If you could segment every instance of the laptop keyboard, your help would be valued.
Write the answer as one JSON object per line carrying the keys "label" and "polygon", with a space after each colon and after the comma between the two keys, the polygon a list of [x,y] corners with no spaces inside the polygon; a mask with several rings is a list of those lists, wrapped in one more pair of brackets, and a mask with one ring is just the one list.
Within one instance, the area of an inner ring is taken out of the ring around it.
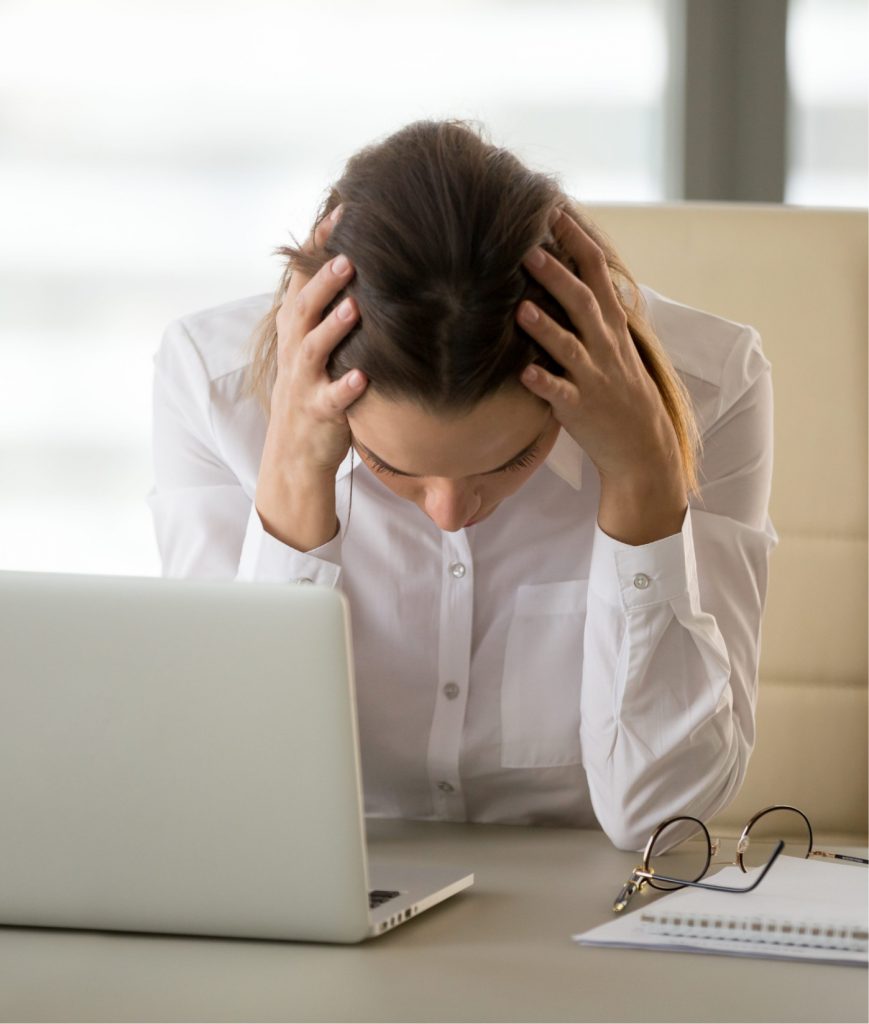
{"label": "laptop keyboard", "polygon": [[383,890],[373,890],[369,892],[369,908],[373,910],[389,900],[401,895],[399,891]]}

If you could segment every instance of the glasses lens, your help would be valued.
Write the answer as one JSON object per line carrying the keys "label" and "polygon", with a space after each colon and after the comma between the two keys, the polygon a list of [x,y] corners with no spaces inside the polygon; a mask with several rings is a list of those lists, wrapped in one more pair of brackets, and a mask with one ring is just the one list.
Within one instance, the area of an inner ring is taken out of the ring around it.
{"label": "glasses lens", "polygon": [[811,847],[810,832],[806,821],[800,813],[791,809],[777,808],[765,812],[754,821],[749,830],[747,847],[743,851],[742,861],[746,870],[763,866],[769,861],[779,840],[785,840],[783,855],[804,858],[808,857]]}
{"label": "glasses lens", "polygon": [[[695,820],[682,818],[668,824],[658,832],[651,845],[648,858],[648,867],[657,874],[690,881],[698,881],[703,877],[708,865],[710,853],[707,838],[701,827]],[[657,889],[666,890],[679,888],[678,884],[654,880],[648,883]]]}

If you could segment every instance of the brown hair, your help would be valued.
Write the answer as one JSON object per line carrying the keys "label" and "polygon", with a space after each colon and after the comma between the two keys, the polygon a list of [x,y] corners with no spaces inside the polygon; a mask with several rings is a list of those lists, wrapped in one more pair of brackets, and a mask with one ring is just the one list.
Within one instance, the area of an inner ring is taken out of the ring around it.
{"label": "brown hair", "polygon": [[516,322],[514,312],[521,299],[529,298],[566,329],[574,330],[561,305],[521,267],[522,257],[538,243],[578,275],[578,267],[548,231],[548,216],[555,207],[565,208],[603,250],[631,335],[645,367],[658,388],[677,435],[687,487],[697,492],[696,462],[700,443],[690,397],[642,312],[638,286],[609,241],[576,202],[563,192],[555,176],[529,170],[511,152],[488,143],[475,122],[418,120],[353,155],[321,206],[316,224],[341,203],[344,209],[323,250],[312,254],[295,245],[275,249],[287,262],[271,309],[255,329],[248,387],[268,413],[276,368],[277,335],[276,316],[294,269],[311,276],[341,251],[355,267],[354,277],[323,313],[328,314],[347,293],[354,296],[361,316],[332,354],[326,368],[333,381],[356,366],[368,376],[370,388],[388,399],[411,399],[429,412],[459,414],[505,386],[518,386],[518,374],[532,361],[560,376],[564,371]]}

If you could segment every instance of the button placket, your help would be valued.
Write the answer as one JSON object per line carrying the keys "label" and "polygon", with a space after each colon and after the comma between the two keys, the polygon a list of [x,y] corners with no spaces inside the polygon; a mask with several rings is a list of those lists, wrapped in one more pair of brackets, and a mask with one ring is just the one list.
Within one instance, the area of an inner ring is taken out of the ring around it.
{"label": "button placket", "polygon": [[473,559],[467,539],[461,532],[442,534],[443,583],[441,589],[438,654],[438,687],[429,739],[427,766],[435,815],[449,820],[465,820],[466,812],[459,771],[459,764],[470,664],[473,606]]}

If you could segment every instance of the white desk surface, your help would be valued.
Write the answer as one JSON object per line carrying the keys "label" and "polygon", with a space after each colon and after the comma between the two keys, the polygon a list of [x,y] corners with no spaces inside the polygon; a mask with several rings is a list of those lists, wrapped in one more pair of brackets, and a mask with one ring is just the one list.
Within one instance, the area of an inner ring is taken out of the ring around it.
{"label": "white desk surface", "polygon": [[858,968],[649,951],[611,950],[577,946],[569,936],[611,919],[611,902],[639,855],[616,851],[602,833],[591,831],[375,820],[368,826],[372,850],[391,859],[412,859],[473,869],[476,886],[379,938],[355,947],[23,928],[0,928],[0,1021],[712,1021],[868,1021],[867,971]]}

